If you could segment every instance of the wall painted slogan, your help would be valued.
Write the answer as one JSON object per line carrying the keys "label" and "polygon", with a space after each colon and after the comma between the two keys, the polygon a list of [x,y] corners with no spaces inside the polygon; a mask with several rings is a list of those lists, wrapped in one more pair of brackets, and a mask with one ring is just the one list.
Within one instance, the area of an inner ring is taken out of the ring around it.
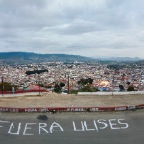
{"label": "wall painted slogan", "polygon": [[55,107],[45,108],[14,108],[4,107],[0,107],[0,112],[24,112],[28,113],[33,112],[55,112],[53,111],[58,112],[89,112],[104,111],[122,111],[127,110],[142,109],[144,108],[144,104],[140,105],[132,106],[128,106],[112,107],[61,107],[53,108]]}
{"label": "wall painted slogan", "polygon": [[26,123],[18,122],[14,122],[2,120],[0,120],[0,132],[2,132],[6,133],[10,135],[25,135],[29,136],[30,135],[34,135],[39,134],[37,135],[46,134],[51,134],[59,132],[73,131],[74,132],[87,132],[92,131],[98,133],[96,132],[107,130],[105,129],[118,130],[123,130],[128,129],[129,125],[126,121],[125,119],[107,119],[109,120],[103,119],[97,119],[99,120],[85,121],[71,121],[67,124],[63,125],[65,123],[56,122],[40,123],[24,122]]}

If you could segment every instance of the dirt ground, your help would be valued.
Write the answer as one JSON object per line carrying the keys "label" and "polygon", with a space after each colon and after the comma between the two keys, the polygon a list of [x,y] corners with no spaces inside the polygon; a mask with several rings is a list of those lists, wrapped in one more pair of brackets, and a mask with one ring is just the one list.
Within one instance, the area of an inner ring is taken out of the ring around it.
{"label": "dirt ground", "polygon": [[100,96],[94,95],[96,96],[88,95],[67,95],[63,94],[47,93],[42,93],[42,95],[40,96],[30,96],[12,97],[7,98],[1,97],[0,100],[0,107],[9,107],[18,108],[37,107],[70,107],[74,106],[81,107],[85,106],[100,107],[122,106],[144,104],[144,95],[126,95],[108,96]]}

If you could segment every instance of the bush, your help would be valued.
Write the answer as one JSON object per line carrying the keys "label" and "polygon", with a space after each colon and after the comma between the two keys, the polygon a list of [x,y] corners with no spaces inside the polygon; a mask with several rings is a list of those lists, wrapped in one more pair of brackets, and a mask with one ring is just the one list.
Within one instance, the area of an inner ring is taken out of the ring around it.
{"label": "bush", "polygon": [[49,89],[53,87],[51,85],[47,85],[49,86],[46,86],[46,88],[50,88]]}
{"label": "bush", "polygon": [[62,91],[62,89],[60,85],[59,84],[55,84],[54,91],[54,92],[59,93],[63,92]]}
{"label": "bush", "polygon": [[95,87],[91,87],[90,85],[87,85],[82,88],[78,90],[81,92],[95,92],[99,90]]}
{"label": "bush", "polygon": [[0,83],[0,89],[2,92],[2,88],[3,86],[3,91],[12,91],[12,87],[14,87],[16,91],[18,89],[16,85],[11,85],[10,83],[4,82],[2,83],[4,84]]}
{"label": "bush", "polygon": [[76,90],[72,90],[71,89],[70,94],[78,94],[78,91]]}
{"label": "bush", "polygon": [[132,85],[128,87],[127,91],[135,91],[133,86]]}

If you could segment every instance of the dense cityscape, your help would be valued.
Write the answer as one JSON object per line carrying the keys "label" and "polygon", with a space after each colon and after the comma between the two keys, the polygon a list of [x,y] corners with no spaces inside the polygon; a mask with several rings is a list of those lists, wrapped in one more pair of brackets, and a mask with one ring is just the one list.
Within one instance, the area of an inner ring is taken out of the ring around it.
{"label": "dense cityscape", "polygon": [[[139,66],[139,64],[125,64],[125,66],[114,65],[112,66],[107,64],[95,63],[89,63],[77,62],[77,61],[73,63],[55,62],[48,62],[37,64],[17,65],[13,66],[7,65],[2,65],[0,66],[0,70],[1,82],[6,82],[13,86],[17,86],[18,91],[19,90],[34,90],[39,89],[39,85],[42,89],[44,89],[48,91],[53,91],[53,90],[57,84],[58,85],[63,84],[62,88],[62,92],[67,92],[68,90],[73,91],[78,91],[82,88],[82,83],[80,83],[80,81],[89,79],[93,81],[83,84],[83,86],[88,86],[94,89],[92,90],[86,89],[82,91],[92,91],[90,92],[99,91],[127,91],[128,87],[132,87],[132,91],[140,91],[144,90],[144,80],[143,65]],[[26,74],[27,71],[33,71],[36,70],[47,70],[47,71],[39,74],[37,73],[29,75]],[[5,90],[4,87],[3,90]]]}

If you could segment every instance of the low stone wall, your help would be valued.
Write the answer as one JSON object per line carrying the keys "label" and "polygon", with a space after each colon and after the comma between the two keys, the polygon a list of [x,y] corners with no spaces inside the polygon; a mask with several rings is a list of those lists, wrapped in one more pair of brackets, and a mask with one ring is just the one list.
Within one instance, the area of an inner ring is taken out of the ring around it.
{"label": "low stone wall", "polygon": [[99,112],[114,111],[122,111],[129,110],[144,109],[144,104],[140,104],[142,105],[135,105],[127,106],[111,107],[47,107],[45,108],[41,107],[37,108],[39,107],[35,108],[16,108],[4,107],[0,107],[0,112],[22,112],[26,113],[37,112],[53,112],[51,113],[60,112]]}

